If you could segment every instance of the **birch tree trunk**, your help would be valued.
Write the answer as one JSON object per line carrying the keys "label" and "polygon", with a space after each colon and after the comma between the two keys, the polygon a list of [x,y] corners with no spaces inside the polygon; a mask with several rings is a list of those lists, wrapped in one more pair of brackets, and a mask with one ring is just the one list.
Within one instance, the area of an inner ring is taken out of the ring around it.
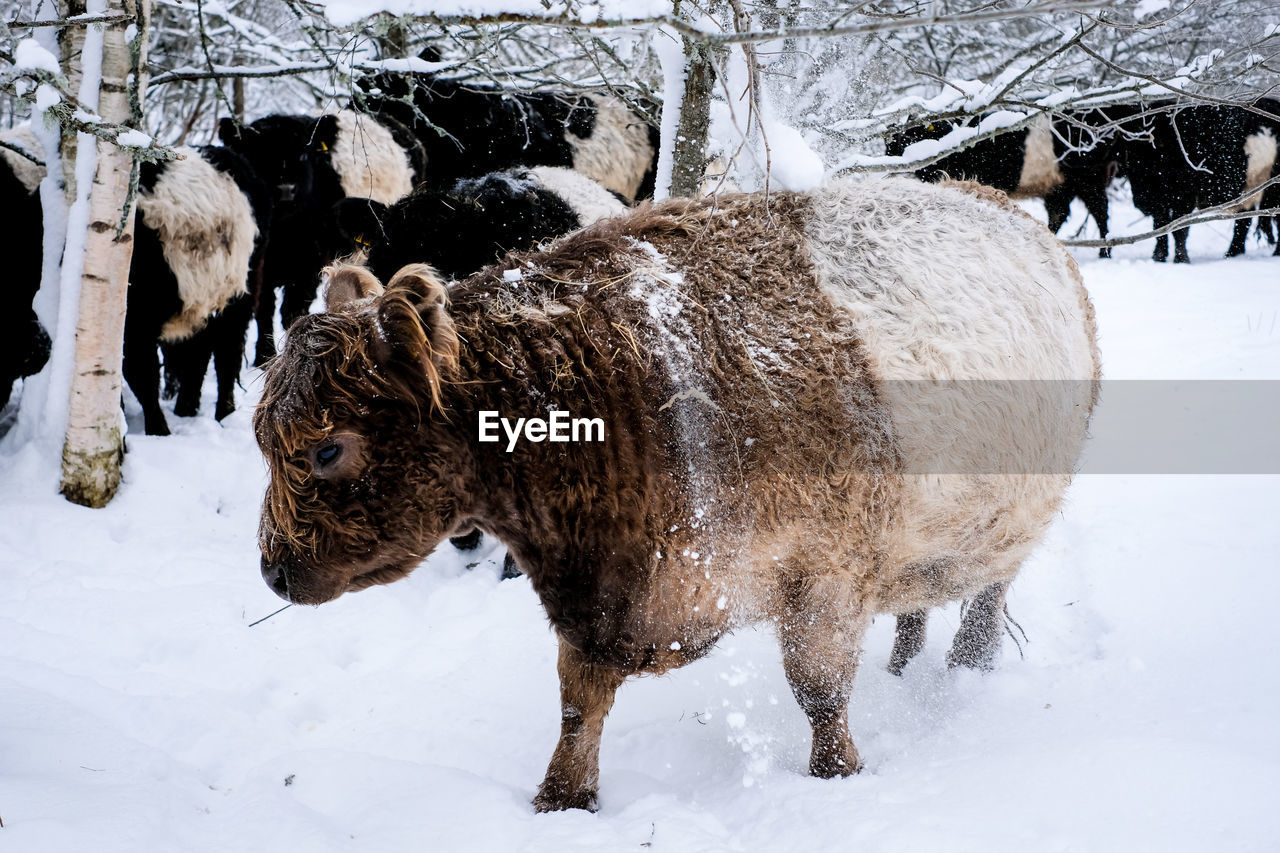
{"label": "birch tree trunk", "polygon": [[712,47],[704,42],[696,41],[686,36],[683,41],[686,61],[685,83],[680,115],[673,148],[672,171],[669,195],[673,197],[691,197],[697,194],[706,169],[706,153],[710,122],[710,108],[715,78]]}
{"label": "birch tree trunk", "polygon": [[[97,166],[89,201],[89,223],[85,242],[67,430],[62,456],[62,493],[71,502],[99,508],[111,500],[118,488],[124,449],[123,421],[121,411],[123,336],[128,280],[133,241],[133,200],[130,188],[134,166],[132,156],[116,146],[97,139]],[[127,43],[124,25],[112,25],[105,29],[98,111],[104,121],[137,126],[145,83],[145,59],[149,0],[109,0],[106,12],[136,16],[135,38]]]}

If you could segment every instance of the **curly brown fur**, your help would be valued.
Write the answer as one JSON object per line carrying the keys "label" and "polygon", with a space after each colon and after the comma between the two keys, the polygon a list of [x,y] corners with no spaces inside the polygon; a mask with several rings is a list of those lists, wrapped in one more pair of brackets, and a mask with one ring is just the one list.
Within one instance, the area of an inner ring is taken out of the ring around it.
{"label": "curly brown fur", "polygon": [[[809,769],[819,776],[849,775],[861,766],[847,726],[847,706],[863,634],[873,615],[931,606],[1012,577],[1018,556],[1033,543],[1056,503],[1048,499],[1026,509],[1025,518],[1000,507],[970,507],[959,517],[904,472],[898,423],[863,332],[874,322],[843,302],[857,275],[882,298],[901,271],[863,264],[835,283],[832,251],[853,257],[888,238],[898,202],[877,207],[875,184],[834,188],[851,207],[869,208],[880,223],[819,232],[816,197],[786,193],[663,202],[570,235],[544,251],[509,258],[445,292],[431,269],[406,267],[384,288],[362,268],[331,268],[328,312],[296,323],[278,360],[270,365],[255,425],[272,473],[260,531],[264,578],[291,602],[316,603],[406,574],[445,537],[478,527],[504,542],[528,577],[561,640],[562,735],[535,803],[540,810],[595,806],[600,732],[618,686],[629,674],[662,672],[697,658],[736,625],[769,619],[777,628],[787,679],[814,730]],[[479,412],[532,417],[552,409],[603,421],[604,443],[481,442]],[[912,499],[931,513],[925,526],[906,523],[906,482]],[[963,220],[980,207],[954,190],[928,190],[954,202]],[[958,541],[995,562],[953,553]]]}

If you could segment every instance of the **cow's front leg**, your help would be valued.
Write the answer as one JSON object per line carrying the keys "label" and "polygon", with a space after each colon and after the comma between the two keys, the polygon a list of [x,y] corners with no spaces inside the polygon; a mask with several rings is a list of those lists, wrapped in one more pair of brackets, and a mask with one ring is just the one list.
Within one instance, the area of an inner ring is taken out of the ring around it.
{"label": "cow's front leg", "polygon": [[604,720],[614,701],[616,691],[626,677],[621,671],[592,664],[577,650],[561,639],[557,667],[560,681],[562,717],[560,738],[533,803],[537,811],[544,812],[575,808],[596,811],[599,769],[599,752]]}

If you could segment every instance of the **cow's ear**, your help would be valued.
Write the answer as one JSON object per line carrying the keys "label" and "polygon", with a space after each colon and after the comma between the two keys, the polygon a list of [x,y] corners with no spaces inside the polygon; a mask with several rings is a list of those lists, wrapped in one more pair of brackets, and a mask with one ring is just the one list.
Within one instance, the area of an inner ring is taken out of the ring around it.
{"label": "cow's ear", "polygon": [[219,120],[217,130],[219,140],[226,146],[233,146],[240,141],[242,135],[241,130],[237,123],[231,118],[224,117]]}
{"label": "cow's ear", "polygon": [[403,267],[393,276],[387,287],[388,294],[402,290],[413,305],[428,339],[439,342],[453,341],[449,348],[456,350],[456,337],[453,333],[451,320],[448,314],[448,288],[438,273],[432,266],[419,263]]}
{"label": "cow's ear", "polygon": [[452,374],[458,363],[459,345],[453,322],[448,312],[448,293],[446,285],[433,268],[424,264],[414,264],[402,268],[389,282],[385,294],[379,301],[379,323],[387,339],[389,350],[386,354],[391,360],[404,359],[415,365],[415,378],[427,381],[428,388],[424,390],[438,407],[441,379]]}
{"label": "cow's ear", "polygon": [[327,267],[322,271],[321,276],[324,289],[326,311],[330,313],[343,313],[352,311],[367,304],[384,293],[384,288],[375,276],[367,268],[352,264],[337,263]]}
{"label": "cow's ear", "polygon": [[373,199],[347,197],[334,204],[332,211],[335,223],[340,233],[359,248],[366,249],[374,245],[385,242],[383,227],[389,207]]}

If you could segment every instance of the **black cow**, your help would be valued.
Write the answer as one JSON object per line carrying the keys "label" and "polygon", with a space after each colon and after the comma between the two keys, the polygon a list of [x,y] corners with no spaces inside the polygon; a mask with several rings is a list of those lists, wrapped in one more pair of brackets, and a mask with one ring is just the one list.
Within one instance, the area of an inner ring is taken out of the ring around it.
{"label": "black cow", "polygon": [[[258,333],[254,364],[260,366],[274,354],[275,287],[284,288],[280,315],[286,328],[298,317],[306,314],[315,297],[318,271],[345,251],[346,240],[327,215],[335,203],[348,196],[372,197],[387,205],[410,193],[415,179],[414,162],[422,162],[421,153],[405,149],[389,126],[393,122],[345,112],[319,116],[269,115],[242,127],[225,118],[219,124],[219,137],[224,146],[245,157],[274,194],[274,212],[263,267],[264,285],[260,291],[256,314]],[[413,144],[411,134],[400,133],[401,137]]]}
{"label": "black cow", "polygon": [[[39,167],[9,149],[0,149],[0,203],[5,211],[7,240],[18,250],[11,253],[6,272],[8,301],[0,315],[0,409],[7,403],[16,380],[39,372],[48,361],[51,348],[50,338],[31,306],[41,283],[42,207],[38,191]],[[34,155],[33,146],[15,138],[8,140]]]}
{"label": "black cow", "polygon": [[[1239,107],[1201,105],[1181,106],[1167,102],[1154,105],[1121,123],[1123,166],[1131,185],[1135,205],[1150,218],[1157,229],[1198,209],[1227,204],[1271,176],[1275,160],[1275,140],[1280,134],[1280,124]],[[1227,256],[1243,254],[1250,220],[1238,219]],[[1186,246],[1189,226],[1174,231],[1174,263],[1190,262]],[[1164,262],[1168,256],[1168,235],[1158,236],[1152,259]],[[1275,102],[1259,102],[1261,107],[1275,106]]]}
{"label": "black cow", "polygon": [[[143,409],[146,434],[165,435],[170,432],[159,403],[159,345],[179,343],[205,333],[190,344],[190,352],[174,354],[174,373],[180,378],[180,409],[193,413],[199,401],[200,384],[210,351],[214,353],[219,387],[218,410],[224,414],[234,406],[233,393],[243,351],[244,313],[252,303],[248,292],[254,253],[262,250],[256,217],[266,218],[265,194],[244,162],[223,150],[182,148],[183,159],[142,166],[125,321],[123,375]],[[210,329],[209,320],[230,309],[230,315]]]}
{"label": "black cow", "polygon": [[161,342],[166,379],[165,397],[176,396],[174,413],[182,417],[192,417],[198,413],[203,382],[210,360],[214,361],[217,386],[215,418],[220,421],[235,410],[234,389],[244,357],[245,342],[255,303],[261,294],[263,265],[273,208],[272,194],[245,159],[229,149],[205,145],[199,149],[202,157],[219,171],[229,175],[250,202],[258,232],[250,260],[249,279],[244,293],[234,297],[222,310],[210,317],[206,325],[189,338],[173,343]]}
{"label": "black cow", "polygon": [[511,170],[457,181],[447,189],[423,183],[410,195],[389,208],[369,199],[346,198],[333,208],[339,230],[349,238],[349,250],[367,249],[367,266],[378,275],[390,275],[409,263],[428,263],[448,278],[460,280],[511,251],[525,250],[607,216],[622,214],[627,208],[617,197],[589,179],[569,169],[542,167],[528,170]]}
{"label": "black cow", "polygon": [[[1051,120],[1041,116],[1026,128],[997,134],[918,170],[916,176],[931,183],[945,177],[972,180],[1000,189],[1014,198],[1043,198],[1050,228],[1056,234],[1068,218],[1071,200],[1081,198],[1104,240],[1108,232],[1107,185],[1116,174],[1118,155],[1109,129],[1116,118],[1104,109],[1068,113]],[[922,140],[941,139],[954,129],[952,122],[941,120],[910,126],[886,136],[886,153],[891,156],[903,156],[907,147]],[[1110,248],[1102,248],[1099,257],[1110,257]]]}
{"label": "black cow", "polygon": [[426,152],[426,179],[445,188],[461,177],[474,177],[515,167],[548,166],[571,167],[631,201],[652,196],[658,152],[658,130],[650,121],[616,98],[572,93],[505,89],[462,82],[427,73],[382,73],[358,79],[354,107],[381,117],[387,116],[411,128]]}

